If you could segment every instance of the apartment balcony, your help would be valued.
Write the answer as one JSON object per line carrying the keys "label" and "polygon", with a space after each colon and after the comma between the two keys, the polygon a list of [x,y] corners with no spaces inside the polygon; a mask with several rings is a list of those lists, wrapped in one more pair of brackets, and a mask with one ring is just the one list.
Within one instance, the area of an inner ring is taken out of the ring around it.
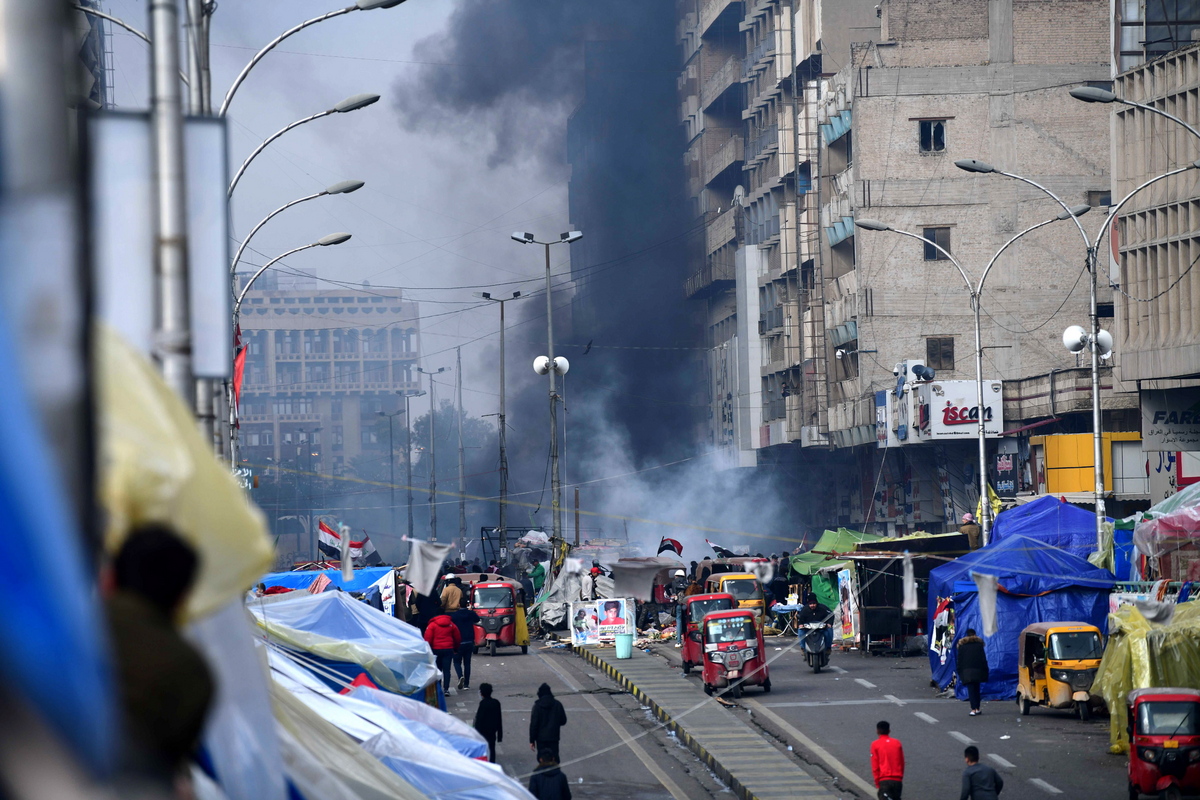
{"label": "apartment balcony", "polygon": [[745,161],[754,161],[762,156],[778,150],[779,146],[779,129],[776,123],[762,131],[746,144]]}
{"label": "apartment balcony", "polygon": [[701,36],[705,36],[717,21],[723,19],[736,25],[741,19],[743,15],[743,3],[739,0],[702,0],[699,11],[699,32]]}
{"label": "apartment balcony", "polygon": [[685,281],[684,291],[686,299],[695,299],[707,297],[721,291],[733,288],[736,278],[734,266],[723,262],[715,263],[710,261]]}
{"label": "apartment balcony", "polygon": [[704,170],[703,181],[706,185],[712,182],[730,168],[735,167],[739,170],[744,161],[745,151],[744,139],[739,135],[735,135],[726,140],[704,163]]}
{"label": "apartment balcony", "polygon": [[274,357],[276,361],[296,361],[300,360],[302,356],[300,352],[283,353],[277,352]]}
{"label": "apartment balcony", "polygon": [[[780,331],[784,327],[785,319],[784,308],[781,304],[770,309],[760,316],[758,327],[760,336]],[[779,361],[783,360],[781,355]],[[772,357],[772,361],[777,360]]]}
{"label": "apartment balcony", "polygon": [[743,58],[743,78],[748,78],[757,69],[761,66],[768,56],[774,56],[776,51],[775,32],[770,32]]}
{"label": "apartment balcony", "polygon": [[741,232],[741,224],[742,212],[740,208],[735,207],[727,210],[712,220],[706,228],[706,254],[710,255],[722,247],[737,240]]}
{"label": "apartment balcony", "polygon": [[271,421],[286,422],[320,422],[321,418],[319,414],[315,412],[308,412],[304,413],[295,413],[277,414],[267,415]]}
{"label": "apartment balcony", "polygon": [[740,87],[741,76],[739,72],[741,60],[738,56],[731,56],[703,85],[700,95],[700,104],[702,108],[708,109],[729,90]]}

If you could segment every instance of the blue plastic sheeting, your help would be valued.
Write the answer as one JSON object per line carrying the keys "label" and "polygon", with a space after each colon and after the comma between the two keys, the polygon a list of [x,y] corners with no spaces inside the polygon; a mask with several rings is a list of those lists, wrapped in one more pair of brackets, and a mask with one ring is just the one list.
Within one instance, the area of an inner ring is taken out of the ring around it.
{"label": "blue plastic sheeting", "polygon": [[387,710],[399,719],[408,731],[424,742],[441,746],[473,759],[488,759],[489,752],[486,740],[467,723],[422,702],[363,686],[354,688],[349,694],[351,698],[373,704]]}
{"label": "blue plastic sheeting", "polygon": [[21,371],[6,325],[0,323],[0,371],[8,378],[0,399],[0,528],[6,545],[0,573],[0,676],[8,688],[24,696],[96,773],[105,772],[114,753],[116,717],[115,700],[104,637],[107,626],[95,597],[93,575],[81,550],[81,535],[69,513],[70,502],[62,490],[62,482],[20,381]]}
{"label": "blue plastic sheeting", "polygon": [[990,540],[995,543],[1015,535],[1027,536],[1085,559],[1096,549],[1096,518],[1094,513],[1062,501],[1052,496],[1044,496],[1028,503],[1002,512],[996,516]]}
{"label": "blue plastic sheeting", "polygon": [[1118,581],[1131,581],[1133,559],[1138,555],[1133,542],[1133,529],[1116,528],[1114,531],[1113,548],[1114,573]]}
{"label": "blue plastic sheeting", "polygon": [[[1089,563],[1084,559],[1024,536],[1011,536],[1005,540],[969,554],[931,571],[929,582],[929,630],[932,635],[934,613],[940,599],[952,597],[955,614],[954,644],[972,627],[982,636],[983,623],[978,606],[978,595],[971,573],[997,575],[1000,589],[997,596],[997,632],[984,640],[991,679],[981,687],[983,699],[1002,700],[1015,698],[1019,633],[1028,625],[1039,622],[1079,621],[1097,625],[1103,631],[1108,609],[1108,594],[1116,580],[1112,573]],[[954,676],[956,667],[955,651],[952,647],[944,662],[932,649],[929,654],[932,677],[940,688],[945,688]],[[965,688],[959,685],[956,690],[958,699],[966,699]]]}
{"label": "blue plastic sheeting", "polygon": [[304,571],[269,573],[260,580],[267,586],[280,586],[291,589],[307,589],[322,573],[331,580],[331,587],[338,587],[348,592],[363,592],[390,572],[393,567],[367,567],[354,570],[354,579],[349,582],[343,582],[340,568],[320,571]]}
{"label": "blue plastic sheeting", "polygon": [[[310,665],[315,676],[332,689],[340,691],[345,685],[363,676],[371,679],[370,673],[361,665],[351,662],[331,659],[303,651],[295,651],[285,646],[284,650],[298,654],[299,659],[304,663]],[[430,687],[399,695],[421,702],[426,702],[426,693],[431,688],[436,690],[437,701],[436,708],[446,712],[447,706],[441,682],[437,680]]]}

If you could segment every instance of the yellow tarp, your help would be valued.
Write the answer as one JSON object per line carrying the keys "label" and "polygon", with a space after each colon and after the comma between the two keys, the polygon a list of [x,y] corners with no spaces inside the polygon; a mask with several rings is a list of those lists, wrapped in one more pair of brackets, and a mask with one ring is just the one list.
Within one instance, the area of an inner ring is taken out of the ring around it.
{"label": "yellow tarp", "polygon": [[118,549],[131,525],[152,521],[169,523],[196,549],[200,557],[200,572],[186,611],[189,618],[204,616],[245,592],[269,567],[274,555],[262,515],[234,479],[228,466],[218,461],[189,410],[160,377],[154,367],[109,329],[99,328],[96,338],[96,362],[98,391],[100,448],[100,500],[106,513],[105,545],[110,554]]}
{"label": "yellow tarp", "polygon": [[1200,689],[1200,601],[1177,605],[1170,625],[1151,624],[1134,606],[1124,606],[1108,617],[1109,639],[1093,685],[1093,692],[1102,696],[1110,710],[1110,739],[1113,754],[1128,752],[1126,695],[1134,689],[1152,687],[1179,687]]}

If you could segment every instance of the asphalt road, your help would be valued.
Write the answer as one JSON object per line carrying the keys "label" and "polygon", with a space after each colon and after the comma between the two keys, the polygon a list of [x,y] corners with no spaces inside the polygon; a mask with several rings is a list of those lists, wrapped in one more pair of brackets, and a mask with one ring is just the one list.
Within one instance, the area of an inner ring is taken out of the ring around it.
{"label": "asphalt road", "polygon": [[528,774],[537,765],[528,743],[529,716],[539,684],[546,681],[563,704],[568,718],[560,747],[563,769],[570,782],[573,796],[579,800],[704,800],[724,793],[728,798],[728,789],[674,737],[664,732],[644,707],[605,676],[595,671],[565,648],[555,648],[535,641],[524,656],[516,648],[504,648],[494,659],[480,653],[473,660],[472,688],[447,696],[448,711],[471,724],[479,699],[477,688],[480,682],[489,681],[502,705],[505,730],[505,741],[499,745],[498,760],[508,774],[528,785]]}
{"label": "asphalt road", "polygon": [[[905,798],[959,798],[964,746],[975,743],[986,762],[1001,772],[1006,784],[1004,798],[1088,798],[1092,800],[1127,800],[1126,757],[1108,755],[1107,717],[1084,723],[1066,712],[1034,708],[1029,717],[1021,717],[1014,702],[984,702],[982,716],[969,717],[967,703],[937,696],[930,684],[927,658],[865,657],[856,652],[834,654],[829,669],[813,675],[799,649],[784,650],[797,640],[791,637],[767,639],[773,689],[769,696],[749,688],[739,704],[765,733],[794,745],[799,756],[833,774],[854,773],[861,796],[872,797],[869,749],[877,721],[886,719],[904,746],[906,761]],[[661,646],[664,669],[673,669],[679,656],[671,646]]]}

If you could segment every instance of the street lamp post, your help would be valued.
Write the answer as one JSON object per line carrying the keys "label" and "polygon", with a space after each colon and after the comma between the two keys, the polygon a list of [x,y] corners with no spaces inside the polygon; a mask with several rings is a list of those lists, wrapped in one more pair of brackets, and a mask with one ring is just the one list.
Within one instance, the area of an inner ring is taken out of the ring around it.
{"label": "street lamp post", "polygon": [[499,543],[501,551],[507,552],[507,526],[508,470],[506,447],[506,391],[505,368],[506,364],[505,345],[505,302],[517,299],[521,296],[521,291],[515,291],[510,298],[493,297],[489,292],[482,292],[477,295],[485,300],[497,302],[500,309],[500,347],[499,370],[500,395],[498,425],[500,465]]}
{"label": "street lamp post", "polygon": [[[1098,550],[1103,549],[1103,523],[1106,516],[1103,479],[1100,386],[1099,375],[1099,352],[1094,346],[1091,350],[1091,380],[1092,396],[1095,522],[1096,544]],[[1077,218],[1071,215],[1083,240],[1086,253],[1086,267],[1090,273],[1090,325],[1093,341],[1099,336],[1098,298],[1098,278],[1097,251]],[[1052,199],[1070,216],[1071,208],[1056,194],[1046,187],[1027,177],[1000,170],[989,164],[975,159],[965,159],[954,162],[957,167],[969,172],[981,174],[996,174],[1022,182],[1037,189]]]}
{"label": "street lamp post", "polygon": [[394,535],[396,527],[395,480],[394,469],[394,440],[393,425],[394,417],[402,413],[402,411],[398,410],[390,413],[378,412],[380,416],[386,418],[388,422],[388,430],[389,480],[389,488],[390,530]]}
{"label": "street lamp post", "polygon": [[434,376],[446,371],[447,367],[441,367],[436,370],[426,370],[418,365],[417,370],[420,374],[430,375],[430,467],[429,484],[430,528],[431,534],[430,541],[437,542],[437,503],[436,458],[436,384]]}
{"label": "street lamp post", "polygon": [[406,495],[407,517],[407,530],[408,538],[411,543],[414,533],[413,502],[413,493],[411,425],[410,409],[409,400],[413,397],[424,395],[424,390],[404,392],[405,409],[406,455],[405,461],[406,469]]}
{"label": "street lamp post", "polygon": [[976,285],[972,284],[960,262],[947,250],[935,242],[915,233],[895,228],[877,220],[865,219],[855,220],[855,226],[872,231],[888,231],[915,239],[932,246],[945,256],[957,269],[970,295],[973,314],[975,346],[975,356],[978,422],[977,430],[980,506],[980,523],[983,546],[990,542],[991,521],[991,510],[988,498],[985,401],[983,382],[981,319],[982,292],[988,275],[1000,256],[1021,237],[1049,224],[1087,213],[1091,207],[1087,205],[1080,205],[1063,212],[1051,219],[1034,224],[1009,239],[996,251],[983,271]]}
{"label": "street lamp post", "polygon": [[552,534],[557,539],[562,539],[561,498],[561,476],[559,468],[557,409],[556,374],[565,375],[570,366],[566,358],[554,356],[553,335],[553,314],[551,276],[550,247],[555,244],[570,244],[582,238],[583,234],[579,231],[562,232],[558,241],[537,241],[533,233],[516,232],[511,235],[512,239],[523,244],[540,244],[544,246],[545,258],[548,354],[535,360],[535,372],[548,375],[549,384],[551,472],[552,490]]}
{"label": "street lamp post", "polygon": [[357,180],[346,180],[331,185],[320,191],[291,201],[275,209],[256,224],[246,236],[239,246],[231,263],[230,270],[231,276],[236,274],[236,268],[249,242],[258,231],[270,220],[287,209],[304,202],[325,196],[352,193],[363,187],[365,182]]}
{"label": "street lamp post", "polygon": [[381,98],[378,94],[365,93],[352,96],[347,98],[330,108],[293,122],[274,133],[257,146],[242,163],[233,177],[227,191],[227,196],[231,197],[233,192],[249,164],[270,144],[291,130],[314,120],[337,113],[348,113],[372,105]]}

